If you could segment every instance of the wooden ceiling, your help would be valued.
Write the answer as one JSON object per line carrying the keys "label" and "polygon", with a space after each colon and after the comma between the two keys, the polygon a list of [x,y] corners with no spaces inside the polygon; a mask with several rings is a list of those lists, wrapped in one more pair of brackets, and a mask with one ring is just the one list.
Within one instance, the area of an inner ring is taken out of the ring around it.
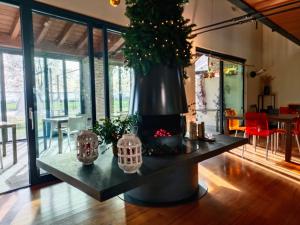
{"label": "wooden ceiling", "polygon": [[[297,39],[299,44],[300,42],[300,8],[296,9],[293,9],[293,10],[281,13],[271,16],[266,16],[267,18],[286,32]],[[243,0],[243,2],[244,2],[252,8],[259,12],[260,12],[264,15],[266,15],[285,10],[300,7],[300,1],[298,0]],[[272,8],[275,7],[281,6],[288,3],[294,3],[296,4],[291,4],[288,6],[282,7],[274,10],[270,10],[266,12],[262,12],[264,11]]]}
{"label": "wooden ceiling", "polygon": [[[87,26],[56,18],[36,13],[33,13],[33,29],[35,45],[35,51],[70,55],[75,56],[88,56],[88,43]],[[0,47],[19,49],[21,48],[21,33],[19,8],[3,4],[0,3]],[[123,39],[119,33],[112,32],[108,32],[108,41],[109,57],[119,60],[123,60],[121,49],[124,43]],[[103,37],[102,30],[98,29],[93,29],[94,49],[95,55],[102,57],[103,49]]]}

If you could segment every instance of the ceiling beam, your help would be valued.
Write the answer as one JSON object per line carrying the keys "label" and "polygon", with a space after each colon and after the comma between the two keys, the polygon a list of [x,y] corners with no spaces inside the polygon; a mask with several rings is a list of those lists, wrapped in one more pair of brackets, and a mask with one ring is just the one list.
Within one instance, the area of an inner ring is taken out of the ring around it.
{"label": "ceiling beam", "polygon": [[43,26],[38,35],[36,40],[36,44],[40,44],[45,37],[49,30],[53,21],[50,19],[48,18],[44,20],[42,24],[42,26]]}
{"label": "ceiling beam", "polygon": [[4,33],[0,33],[0,47],[11,48],[21,48],[21,45],[19,41],[15,40],[14,41],[11,37],[11,35],[5,34]]}
{"label": "ceiling beam", "polygon": [[262,10],[274,7],[291,2],[291,1],[287,0],[289,1],[275,0],[269,0],[267,1],[260,1],[253,4],[253,7],[260,11],[261,10]]}
{"label": "ceiling beam", "polygon": [[88,41],[88,37],[87,32],[84,32],[84,33],[80,39],[79,40],[77,44],[77,48],[76,46],[77,50],[78,50],[82,49],[87,42]]}
{"label": "ceiling beam", "polygon": [[20,32],[20,16],[18,12],[16,17],[12,30],[10,34],[10,38],[13,40],[17,40],[16,39],[18,36]]}
{"label": "ceiling beam", "polygon": [[70,35],[72,30],[75,25],[74,23],[67,23],[64,28],[62,32],[59,36],[57,43],[57,44],[59,47],[63,45],[66,41]]}
{"label": "ceiling beam", "polygon": [[[291,41],[297,44],[298,45],[300,45],[300,40],[296,37],[276,24],[268,18],[266,17],[263,18],[258,21],[262,22],[262,23],[272,29],[272,31],[276,31],[277,32]],[[245,2],[241,0],[227,0],[238,7],[247,13],[257,13],[256,16],[257,17],[263,17],[264,15],[260,13]]]}
{"label": "ceiling beam", "polygon": [[108,51],[109,53],[113,53],[116,52],[123,47],[124,43],[124,39],[122,37],[110,47]]}

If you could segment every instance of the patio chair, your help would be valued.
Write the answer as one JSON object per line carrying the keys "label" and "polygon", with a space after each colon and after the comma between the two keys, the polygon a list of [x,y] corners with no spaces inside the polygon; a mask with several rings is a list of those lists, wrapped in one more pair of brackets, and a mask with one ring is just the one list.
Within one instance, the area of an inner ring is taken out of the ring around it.
{"label": "patio chair", "polygon": [[77,136],[82,130],[85,130],[87,126],[85,125],[87,124],[86,117],[84,116],[81,116],[77,117],[70,117],[68,121],[68,125],[67,127],[62,129],[62,133],[65,134],[67,134],[68,138],[68,144],[71,151],[71,143],[70,136],[73,135]]}

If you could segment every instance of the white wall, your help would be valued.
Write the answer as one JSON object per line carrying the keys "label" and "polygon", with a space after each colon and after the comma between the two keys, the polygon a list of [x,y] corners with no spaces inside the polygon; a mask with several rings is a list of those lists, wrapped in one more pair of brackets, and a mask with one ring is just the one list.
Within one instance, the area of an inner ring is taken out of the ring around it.
{"label": "white wall", "polygon": [[121,0],[121,4],[117,7],[113,7],[109,5],[109,0],[37,0],[35,1],[41,2],[61,8],[75,12],[93,17],[99,19],[126,26],[128,22],[127,18],[124,14],[125,10],[125,3],[124,5],[125,0]]}
{"label": "white wall", "polygon": [[[260,24],[256,27],[255,23],[249,23],[206,33],[199,35],[194,41],[194,46],[210,49],[219,52],[240,57],[246,59],[246,65],[252,65],[256,67],[246,66],[245,87],[245,104],[246,108],[253,104],[257,104],[257,97],[259,90],[258,80],[254,79],[249,79],[248,73],[253,70],[261,67],[262,57],[262,25]],[[193,0],[186,6],[185,13],[186,17],[193,19],[193,22],[199,27],[211,24],[245,14],[245,13],[235,7],[233,10],[233,5],[226,0],[213,0],[209,1],[205,0]],[[189,75],[193,76],[191,70],[189,70]],[[190,87],[185,90],[194,90]]]}
{"label": "white wall", "polygon": [[[254,65],[258,68],[261,68],[262,34],[262,29],[260,24],[256,30],[255,24],[249,24],[241,25],[216,31],[210,32],[206,34],[200,35],[194,40],[194,46],[211,49],[212,50],[233,55],[247,59],[247,64]],[[109,0],[38,0],[38,1],[83,14],[122,25],[126,25],[128,21],[124,14],[125,10],[124,0],[121,0],[121,5],[115,8],[109,5]],[[189,18],[200,27],[201,26],[207,25],[244,14],[240,9],[232,10],[233,5],[226,0],[190,0],[190,3],[186,6],[184,14],[185,17]],[[251,89],[251,94],[246,94],[246,105],[256,104],[258,91],[258,82],[254,79],[246,79],[246,92]],[[194,102],[194,93],[187,93],[189,102]],[[187,71],[190,76],[194,76],[192,68]],[[195,89],[188,86],[187,91],[194,91]],[[193,86],[192,78],[187,83]],[[254,69],[249,67],[250,71]],[[247,70],[245,74],[249,74]]]}
{"label": "white wall", "polygon": [[265,27],[263,29],[263,66],[267,71],[268,74],[274,76],[275,78],[272,83],[272,92],[277,95],[277,106],[286,106],[291,103],[295,103],[300,104],[300,46],[298,46],[284,37],[277,33],[271,31],[269,28]]}

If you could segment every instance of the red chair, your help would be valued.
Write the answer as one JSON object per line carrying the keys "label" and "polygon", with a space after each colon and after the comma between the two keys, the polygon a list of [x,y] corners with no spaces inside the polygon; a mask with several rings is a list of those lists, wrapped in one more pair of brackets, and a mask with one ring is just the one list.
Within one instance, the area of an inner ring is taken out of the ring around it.
{"label": "red chair", "polygon": [[[253,136],[253,142],[254,140],[254,135],[256,134],[257,130],[258,123],[259,117],[259,113],[253,112],[247,112],[245,115],[245,127],[244,138],[251,138],[249,137]],[[243,146],[242,157],[244,156],[244,152],[246,149],[246,145]]]}
{"label": "red chair", "polygon": [[260,117],[258,121],[257,131],[254,135],[255,142],[254,140],[255,152],[256,150],[256,137],[264,137],[267,139],[266,150],[266,159],[268,159],[268,155],[269,145],[271,144],[270,150],[271,148],[272,152],[274,148],[274,142],[275,138],[274,136],[275,132],[274,131],[269,129],[269,124],[266,113],[260,113]]}
{"label": "red chair", "polygon": [[[292,134],[295,138],[299,152],[300,154],[300,145],[299,141],[300,131],[300,118],[298,118],[295,123],[295,126],[293,130],[292,129]],[[275,151],[275,155],[276,153],[276,152],[279,148],[279,136],[278,136],[279,134],[283,134],[286,135],[286,133],[287,133],[285,129],[276,129],[275,131],[277,135],[277,140]]]}
{"label": "red chair", "polygon": [[252,112],[247,112],[245,115],[245,130],[244,137],[249,137],[255,134],[255,133],[257,129],[258,124],[259,116],[260,113]]}
{"label": "red chair", "polygon": [[293,130],[293,134],[295,137],[299,152],[300,154],[300,145],[299,141],[300,131],[300,119],[299,117],[296,123],[295,129]]}
{"label": "red chair", "polygon": [[291,113],[289,107],[280,107],[279,109],[279,113],[282,114],[290,114]]}
{"label": "red chair", "polygon": [[[282,121],[282,123],[278,122],[278,128],[273,131],[276,133],[276,141],[275,154],[279,147],[279,135],[286,135],[286,132],[285,125]],[[293,137],[294,135],[297,143],[297,144],[299,152],[300,152],[299,136],[300,134],[296,135],[297,132],[299,132],[299,119],[296,119],[294,123],[295,128],[293,131]],[[280,107],[279,109],[279,113],[282,114],[297,114],[297,111],[294,110],[289,108],[290,107]]]}
{"label": "red chair", "polygon": [[[271,148],[273,151],[274,137],[274,131],[269,129],[269,125],[266,113],[261,113],[248,112],[245,116],[246,125],[245,134],[248,137],[253,136],[253,142],[256,152],[256,142],[257,142],[256,138],[263,137],[267,137],[266,154],[266,159],[268,159],[268,150],[270,142],[271,142]],[[242,156],[244,153],[243,151]],[[243,150],[244,152],[244,147]]]}

